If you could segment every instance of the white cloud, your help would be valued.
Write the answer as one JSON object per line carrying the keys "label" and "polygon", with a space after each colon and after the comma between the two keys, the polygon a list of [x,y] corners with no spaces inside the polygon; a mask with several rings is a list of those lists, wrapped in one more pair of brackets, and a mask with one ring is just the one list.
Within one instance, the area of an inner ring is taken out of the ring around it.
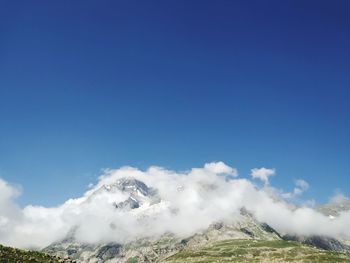
{"label": "white cloud", "polygon": [[14,199],[20,194],[20,190],[14,186],[9,184],[5,181],[0,178],[0,241],[2,236],[6,236],[11,235],[13,231],[15,226],[18,222],[22,220],[22,212],[18,205],[15,203]]}
{"label": "white cloud", "polygon": [[275,169],[268,169],[263,167],[261,168],[255,168],[251,170],[251,175],[253,179],[260,179],[262,181],[267,185],[269,182],[269,177],[276,175],[275,174]]}
{"label": "white cloud", "polygon": [[295,186],[292,192],[285,193],[281,193],[281,195],[283,198],[290,199],[295,198],[302,195],[303,193],[309,189],[309,185],[306,181],[302,179],[297,179],[295,183]]}
{"label": "white cloud", "polygon": [[[261,222],[266,222],[282,233],[303,234],[322,234],[336,237],[340,236],[350,238],[350,230],[347,225],[350,220],[350,212],[345,212],[333,220],[309,208],[305,207],[290,209],[289,203],[272,197],[269,191],[272,187],[257,188],[250,180],[222,176],[222,174],[237,175],[237,170],[220,162],[207,164],[202,168],[194,168],[186,172],[177,172],[154,166],[144,171],[130,167],[124,167],[114,170],[107,170],[99,179],[82,197],[75,199],[70,199],[61,205],[49,208],[40,206],[30,206],[20,209],[14,200],[19,190],[0,179],[0,243],[26,248],[31,247],[44,247],[65,237],[70,230],[78,226],[75,236],[79,241],[94,243],[99,242],[126,242],[137,237],[155,236],[167,232],[171,232],[184,237],[207,227],[214,222],[222,220],[233,220],[243,206],[253,213]],[[113,204],[124,200],[128,197],[120,191],[100,191],[101,187],[115,183],[119,178],[133,177],[145,183],[149,186],[157,189],[162,202],[152,206],[145,204],[139,208],[128,211],[116,210]],[[264,168],[255,170],[256,177],[268,183],[268,177],[274,175],[274,170]],[[307,189],[309,184],[299,179],[296,183],[296,194]]]}
{"label": "white cloud", "polygon": [[334,196],[331,197],[330,202],[330,203],[335,204],[337,204],[350,203],[350,198],[345,195],[345,194],[338,190],[337,190]]}
{"label": "white cloud", "polygon": [[239,175],[238,174],[237,169],[231,167],[222,162],[210,162],[212,163],[207,163],[204,165],[204,169],[215,174],[223,174],[230,175],[235,177]]}
{"label": "white cloud", "polygon": [[295,196],[303,194],[305,191],[309,189],[309,185],[305,180],[299,179],[295,182],[296,186],[293,191],[293,192]]}

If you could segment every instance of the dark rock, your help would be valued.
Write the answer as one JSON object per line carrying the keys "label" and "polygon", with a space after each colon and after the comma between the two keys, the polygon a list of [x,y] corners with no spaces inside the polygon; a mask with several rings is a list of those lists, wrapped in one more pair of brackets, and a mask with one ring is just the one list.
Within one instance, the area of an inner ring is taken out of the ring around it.
{"label": "dark rock", "polygon": [[287,235],[283,236],[284,241],[285,240],[295,241],[300,242],[304,244],[310,245],[324,250],[334,251],[341,252],[350,253],[350,246],[347,245],[334,238],[323,236],[302,236],[290,235]]}
{"label": "dark rock", "polygon": [[244,227],[245,228],[241,228],[240,231],[241,231],[245,234],[246,234],[251,237],[253,238],[255,236],[253,232],[252,232],[248,229]]}
{"label": "dark rock", "polygon": [[71,248],[67,250],[68,257],[69,256],[71,256],[77,253],[77,250],[73,248]]}
{"label": "dark rock", "polygon": [[243,216],[252,216],[252,215],[245,207],[241,207],[240,210],[240,214]]}
{"label": "dark rock", "polygon": [[282,238],[280,234],[274,229],[272,227],[265,223],[261,223],[260,225],[264,231],[271,233],[273,233],[277,235],[278,237]]}
{"label": "dark rock", "polygon": [[219,229],[223,228],[224,224],[221,222],[217,222],[213,224],[212,227],[217,230],[221,230]]}
{"label": "dark rock", "polygon": [[134,199],[130,197],[128,199],[122,202],[116,204],[115,207],[119,209],[132,209],[139,208],[140,206],[138,202]]}
{"label": "dark rock", "polygon": [[97,253],[97,258],[104,260],[106,260],[114,258],[118,256],[121,250],[121,245],[117,244],[111,244],[101,247]]}

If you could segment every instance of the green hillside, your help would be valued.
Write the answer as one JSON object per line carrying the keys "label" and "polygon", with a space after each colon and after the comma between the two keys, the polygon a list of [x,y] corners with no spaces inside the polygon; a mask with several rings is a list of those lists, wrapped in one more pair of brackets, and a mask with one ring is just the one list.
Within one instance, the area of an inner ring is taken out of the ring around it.
{"label": "green hillside", "polygon": [[69,263],[74,262],[68,259],[62,259],[55,257],[53,257],[43,253],[35,251],[27,251],[13,248],[7,247],[0,245],[0,263],[60,263],[64,262]]}
{"label": "green hillside", "polygon": [[[277,263],[282,262],[306,262],[329,263],[346,262],[350,263],[350,255],[339,253],[321,250],[294,242],[278,240],[270,241],[242,240],[228,240],[219,242],[206,247],[198,249],[193,248],[184,250],[161,261],[168,263],[207,263],[214,262],[218,263],[235,262]],[[69,259],[62,259],[50,256],[46,254],[34,251],[27,251],[6,247],[0,245],[0,263],[74,263]],[[128,263],[144,262],[137,257],[129,258]]]}
{"label": "green hillside", "polygon": [[170,263],[186,263],[190,262],[201,263],[218,262],[222,263],[231,262],[264,262],[268,263],[275,262],[322,262],[326,263],[345,262],[350,262],[350,255],[349,255],[321,250],[294,242],[278,240],[272,241],[233,240],[228,240],[215,243],[202,249],[189,249],[178,253],[166,259],[165,262]]}

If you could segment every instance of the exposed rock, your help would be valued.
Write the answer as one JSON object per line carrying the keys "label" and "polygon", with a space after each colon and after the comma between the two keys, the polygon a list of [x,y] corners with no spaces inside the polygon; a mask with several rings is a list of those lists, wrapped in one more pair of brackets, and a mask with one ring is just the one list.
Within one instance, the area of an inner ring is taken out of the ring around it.
{"label": "exposed rock", "polygon": [[276,234],[279,238],[282,238],[280,234],[274,229],[269,225],[265,223],[261,223],[261,227],[267,232]]}
{"label": "exposed rock", "polygon": [[140,206],[139,202],[136,200],[130,197],[128,199],[122,202],[120,202],[114,205],[118,209],[132,209],[139,208]]}
{"label": "exposed rock", "polygon": [[254,233],[248,229],[244,227],[239,230],[241,231],[245,234],[251,237],[252,238],[254,238]]}
{"label": "exposed rock", "polygon": [[117,244],[109,244],[104,246],[99,249],[96,256],[98,259],[105,260],[114,258],[118,257],[121,250],[121,245]]}
{"label": "exposed rock", "polygon": [[347,245],[336,239],[330,237],[322,236],[300,236],[290,235],[286,235],[282,237],[285,240],[297,241],[306,244],[322,249],[327,250],[341,252],[350,253],[350,246]]}

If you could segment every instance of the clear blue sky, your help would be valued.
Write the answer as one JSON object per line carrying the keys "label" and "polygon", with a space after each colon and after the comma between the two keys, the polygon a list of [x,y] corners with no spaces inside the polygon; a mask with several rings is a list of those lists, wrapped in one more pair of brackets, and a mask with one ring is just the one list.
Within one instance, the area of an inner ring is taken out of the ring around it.
{"label": "clear blue sky", "polygon": [[190,1],[186,0],[160,1],[24,1],[6,0],[1,2],[0,15],[0,177],[10,182],[23,185],[24,193],[20,200],[22,204],[54,205],[84,192],[88,184],[95,181],[102,168],[116,168],[123,165],[131,165],[143,168],[153,164],[181,170],[201,166],[204,162],[220,160],[238,168],[241,176],[247,176],[251,168],[264,166],[277,169],[278,175],[272,179],[272,184],[290,190],[295,179],[302,178],[312,185],[307,195],[324,202],[337,187],[350,194],[350,1]]}

